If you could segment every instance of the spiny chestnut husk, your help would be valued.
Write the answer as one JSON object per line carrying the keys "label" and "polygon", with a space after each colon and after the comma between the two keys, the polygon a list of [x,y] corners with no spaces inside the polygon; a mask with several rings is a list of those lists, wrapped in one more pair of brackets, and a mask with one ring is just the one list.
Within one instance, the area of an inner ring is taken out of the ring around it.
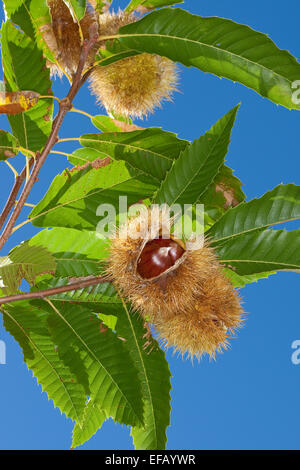
{"label": "spiny chestnut husk", "polygon": [[[90,77],[90,86],[92,91],[96,96],[99,103],[103,105],[108,113],[113,113],[127,117],[137,118],[141,118],[153,112],[156,107],[160,107],[163,100],[171,100],[172,92],[176,90],[176,86],[178,79],[176,65],[168,59],[160,56],[144,53],[135,56],[126,58],[107,66],[96,66]],[[133,15],[121,11],[118,13],[106,13],[99,16],[99,28],[100,36],[108,36],[116,34],[120,27],[133,22],[138,18]]]}
{"label": "spiny chestnut husk", "polygon": [[[50,9],[50,13],[52,18],[52,29],[56,43],[47,44],[57,55],[57,60],[66,71],[68,73],[72,75],[76,72],[80,56],[81,48],[82,48],[79,30],[79,26],[73,18],[67,6],[63,0],[48,0],[48,4]],[[98,28],[95,25],[97,21],[95,13],[91,7],[87,7],[85,15],[80,22],[83,39],[89,39],[91,27],[94,26],[94,30]],[[60,74],[60,71],[56,64],[48,62],[52,75]],[[92,56],[94,57],[96,51],[93,51]]]}
{"label": "spiny chestnut husk", "polygon": [[[144,318],[154,324],[159,336],[167,347],[172,347],[182,354],[199,358],[204,352],[214,357],[216,352],[227,348],[229,338],[242,321],[242,308],[238,293],[224,275],[213,250],[206,240],[202,248],[192,250],[180,240],[176,240],[171,236],[166,239],[161,236],[172,223],[168,214],[155,206],[151,211],[146,211],[129,221],[128,226],[121,227],[117,237],[112,240],[108,271],[115,285],[127,299],[131,301],[134,309],[140,313]],[[154,230],[150,228],[151,221],[156,223]],[[133,239],[131,234],[137,234]]]}

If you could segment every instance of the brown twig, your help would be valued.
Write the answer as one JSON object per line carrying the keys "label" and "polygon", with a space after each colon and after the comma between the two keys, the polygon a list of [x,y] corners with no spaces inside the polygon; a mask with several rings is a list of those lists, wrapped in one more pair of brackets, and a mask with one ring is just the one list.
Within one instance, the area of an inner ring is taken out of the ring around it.
{"label": "brown twig", "polygon": [[[7,218],[11,210],[14,205],[19,191],[26,177],[26,166],[25,166],[22,171],[20,175],[15,179],[15,182],[9,197],[3,210],[0,216],[0,229],[1,229]],[[34,158],[31,158],[29,162],[29,168],[30,170],[34,162]]]}
{"label": "brown twig", "polygon": [[75,290],[79,290],[91,286],[96,285],[110,281],[107,277],[90,277],[86,279],[74,282],[72,282],[66,285],[34,292],[25,293],[12,295],[10,296],[0,297],[0,306],[9,303],[22,300],[38,299],[48,297],[53,295],[71,291]]}
{"label": "brown twig", "polygon": [[90,40],[85,42],[82,49],[78,67],[68,94],[65,98],[60,101],[59,110],[53,122],[51,133],[41,154],[37,154],[34,167],[17,203],[5,228],[0,239],[0,249],[2,248],[11,234],[16,221],[32,189],[40,170],[52,148],[55,144],[57,140],[59,130],[67,112],[71,109],[73,100],[85,80],[85,76],[82,77],[83,70],[90,51],[97,41],[99,35],[95,34]]}

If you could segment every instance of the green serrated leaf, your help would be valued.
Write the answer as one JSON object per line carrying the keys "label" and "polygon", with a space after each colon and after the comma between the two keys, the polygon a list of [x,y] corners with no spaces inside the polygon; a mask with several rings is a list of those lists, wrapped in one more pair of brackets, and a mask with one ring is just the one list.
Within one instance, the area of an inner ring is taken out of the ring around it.
{"label": "green serrated leaf", "polygon": [[243,276],[238,274],[231,269],[225,268],[224,267],[223,271],[225,275],[232,283],[234,287],[243,287],[247,284],[249,283],[258,282],[259,280],[268,278],[271,274],[276,274],[276,272],[261,272],[256,274],[246,275]]}
{"label": "green serrated leaf", "polygon": [[[124,160],[137,170],[140,170],[147,175],[160,181],[164,178],[174,159],[178,158],[181,151],[186,148],[189,142],[179,139],[175,134],[164,131],[158,128],[150,128],[130,132],[99,134],[88,134],[81,136],[80,143],[86,148],[97,150],[100,155],[105,155],[117,160]],[[76,160],[71,159],[71,163],[76,163]]]}
{"label": "green serrated leaf", "polygon": [[17,139],[11,134],[7,131],[1,130],[0,128],[0,160],[5,160],[9,158],[14,157],[19,152]]}
{"label": "green serrated leaf", "polygon": [[115,37],[124,45],[131,49],[167,57],[176,62],[180,62],[185,65],[197,67],[204,72],[208,72],[241,83],[274,102],[290,109],[300,109],[300,105],[293,101],[292,83],[300,78],[300,64],[289,52],[278,48],[268,36],[255,31],[246,25],[242,25],[230,20],[217,17],[200,17],[180,9],[165,8],[151,13],[137,22],[123,27]]}
{"label": "green serrated leaf", "polygon": [[82,420],[80,424],[75,424],[73,431],[72,442],[71,448],[73,449],[83,444],[91,438],[102,426],[102,425],[107,418],[106,413],[93,400],[89,400],[85,408]]}
{"label": "green serrated leaf", "polygon": [[97,215],[97,209],[100,204],[110,204],[115,208],[118,215],[123,209],[119,207],[119,195],[127,196],[128,205],[134,204],[138,201],[152,196],[155,190],[155,186],[148,181],[142,179],[142,172],[127,169],[124,162],[113,162],[105,167],[97,169],[88,169],[80,171],[73,171],[72,174],[65,172],[55,178],[45,196],[30,214],[30,218],[33,224],[40,227],[49,227],[47,226],[77,228],[83,230],[95,229],[100,219]]}
{"label": "green serrated leaf", "polygon": [[55,50],[57,47],[53,31],[51,27],[51,23],[52,21],[48,5],[46,0],[22,0],[21,2],[18,0],[4,0],[5,7],[8,17],[23,30],[25,34],[31,38],[44,53],[44,54],[50,61],[55,62]]}
{"label": "green serrated leaf", "polygon": [[76,277],[92,275],[98,275],[103,269],[103,262],[107,257],[109,253],[109,244],[108,240],[98,238],[96,231],[85,231],[66,228],[54,228],[50,230],[43,230],[28,241],[28,246],[41,246],[46,248],[52,255],[55,259],[57,264],[55,273],[56,277]]}
{"label": "green serrated leaf", "polygon": [[43,247],[39,246],[30,246],[26,243],[22,244],[23,245],[18,246],[11,251],[7,257],[0,258],[0,277],[5,287],[1,287],[7,294],[16,292],[23,278],[27,280],[30,284],[34,284],[36,277],[42,273],[51,272],[51,273],[55,272],[56,267],[56,263],[55,259],[49,251]]}
{"label": "green serrated leaf", "polygon": [[77,375],[78,380],[85,384],[89,398],[115,420],[122,424],[143,424],[143,408],[141,396],[141,387],[136,368],[125,348],[122,341],[108,328],[103,329],[102,322],[90,309],[83,305],[48,301],[46,305],[44,301],[37,304],[50,314],[48,321],[50,330],[61,356],[67,364],[70,360],[70,356],[72,352],[72,366]]}
{"label": "green serrated leaf", "polygon": [[[37,92],[41,95],[47,95],[51,94],[51,83],[49,79],[49,71],[45,65],[46,63],[40,51],[32,40],[9,22],[3,24],[1,32],[2,36],[2,54],[5,78],[7,91],[16,91],[29,90]],[[9,115],[8,119],[11,125],[12,131],[22,147],[34,151],[40,150],[46,142],[51,130],[52,124],[53,99],[40,99],[36,106],[25,112],[17,115]]]}
{"label": "green serrated leaf", "polygon": [[[112,284],[108,282],[85,288],[53,295],[50,298],[57,301],[84,304],[88,306],[94,306],[91,308],[99,308],[107,304],[116,303],[120,305],[121,301]],[[42,280],[36,285],[34,290],[39,290],[67,285],[69,281],[69,278],[56,278],[46,279],[48,280]],[[107,319],[98,316],[107,324]],[[111,323],[107,325],[112,329]]]}
{"label": "green serrated leaf", "polygon": [[79,422],[85,407],[86,397],[86,392],[82,384],[78,383],[76,376],[69,366],[64,363],[60,356],[59,350],[50,336],[46,317],[44,312],[30,303],[22,301],[15,304],[9,304],[1,307],[3,314],[3,323],[6,330],[12,335],[22,348],[25,362],[50,399],[52,399],[55,406],[72,419]]}
{"label": "green serrated leaf", "polygon": [[235,238],[247,233],[263,229],[276,224],[298,219],[300,218],[300,186],[296,186],[292,184],[284,185],[282,184],[265,194],[260,198],[245,202],[227,211],[222,218],[217,221],[208,232],[208,236],[213,240],[213,244],[221,244],[226,240]]}
{"label": "green serrated leaf", "polygon": [[300,229],[292,231],[267,229],[261,232],[251,232],[239,237],[235,237],[226,241],[222,244],[217,246],[216,250],[221,263],[234,270],[240,275],[249,275],[263,272],[284,270],[300,272]]}
{"label": "green serrated leaf", "polygon": [[229,146],[231,132],[239,105],[236,106],[222,118],[203,136],[193,142],[190,146],[185,149],[177,160],[173,164],[165,179],[162,183],[155,197],[155,202],[159,204],[166,203],[171,205],[175,203],[186,204],[194,204],[208,188],[215,178],[224,162],[225,157]]}
{"label": "green serrated leaf", "polygon": [[144,426],[132,427],[131,432],[136,450],[156,450],[165,449],[167,440],[166,435],[166,430],[170,422],[170,392],[171,388],[170,379],[171,374],[164,353],[160,348],[156,340],[150,335],[150,345],[147,346],[145,334],[150,334],[144,326],[144,322],[140,316],[136,313],[130,312],[127,305],[114,305],[107,305],[105,309],[105,313],[111,313],[117,317],[116,332],[124,339],[124,343],[139,371],[140,378],[142,382],[144,401]]}
{"label": "green serrated leaf", "polygon": [[[83,149],[77,149],[70,158],[71,163],[80,165],[87,161],[93,161],[98,158],[103,158],[108,155],[117,160],[122,160],[127,162],[133,167],[141,170],[147,175],[157,180],[157,188],[160,181],[164,180],[174,161],[189,144],[189,142],[178,138],[175,134],[164,131],[158,128],[150,128],[137,131],[125,132],[122,138],[114,133],[121,131],[116,126],[115,121],[106,116],[95,116],[92,121],[94,125],[104,132],[111,132],[108,134],[98,135],[95,138],[88,134],[88,141],[80,142],[87,147]],[[235,205],[243,200],[245,196],[241,189],[241,181],[233,175],[232,170],[224,165],[220,169],[219,173],[214,181],[201,197],[201,201],[205,206],[205,210],[214,216],[213,222],[220,217],[231,205]]]}

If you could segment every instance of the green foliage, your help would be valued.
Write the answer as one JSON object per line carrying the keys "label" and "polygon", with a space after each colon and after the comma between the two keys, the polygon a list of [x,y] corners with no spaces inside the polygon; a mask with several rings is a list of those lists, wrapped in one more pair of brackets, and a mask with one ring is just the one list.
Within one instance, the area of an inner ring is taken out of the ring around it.
{"label": "green foliage", "polygon": [[155,197],[155,202],[160,204],[165,203],[171,205],[175,203],[186,204],[193,204],[201,197],[217,175],[224,162],[230,140],[231,130],[233,126],[238,108],[239,107],[235,107],[215,124],[205,135],[194,141],[192,145],[187,148],[173,164],[165,179],[162,183]]}
{"label": "green foliage", "polygon": [[36,41],[36,45],[43,51],[46,57],[55,62],[55,52],[50,49],[48,45],[50,37],[49,35],[51,22],[51,17],[48,5],[46,0],[4,0],[5,9],[8,15],[16,25],[18,25],[24,32],[28,36],[33,40]]}
{"label": "green foliage", "polygon": [[73,449],[83,444],[91,438],[101,427],[104,422],[107,418],[106,414],[97,403],[90,399],[88,403],[86,404],[81,422],[80,424],[75,424],[73,431],[73,435],[72,444],[71,448]]}
{"label": "green foliage", "polygon": [[[28,217],[33,225],[44,229],[0,259],[0,295],[17,294],[23,278],[29,283],[31,292],[66,286],[72,282],[104,275],[110,247],[110,239],[96,230],[104,215],[98,208],[101,204],[111,204],[119,220],[131,205],[137,203],[204,204],[206,237],[214,248],[226,275],[235,287],[241,287],[282,270],[300,271],[300,230],[274,230],[273,226],[300,219],[300,186],[281,184],[259,198],[245,202],[242,183],[225,161],[238,109],[237,105],[214,124],[211,129],[191,143],[160,128],[140,128],[123,116],[89,116],[98,132],[75,137],[80,147],[67,156],[72,166],[56,176]],[[25,363],[56,407],[74,422],[72,449],[82,445],[101,428],[108,418],[129,426],[136,450],[157,450],[166,448],[166,431],[170,421],[170,371],[164,352],[151,334],[150,327],[138,313],[133,311],[108,278],[103,282],[90,287],[55,293],[39,300],[1,304],[5,327],[22,348]],[[188,66],[239,82],[274,102],[291,109],[300,109],[292,100],[292,82],[300,77],[300,65],[289,52],[281,50],[265,35],[227,19],[199,17],[177,8],[164,8],[149,14],[138,21],[123,27],[117,35],[108,37],[97,53],[97,65],[105,66],[144,52],[157,54]],[[12,133],[0,130],[0,161],[15,156],[19,150],[35,152],[44,148],[52,129],[52,99],[42,98],[52,94],[46,58],[55,61],[57,51],[48,49],[51,42],[51,19],[46,0],[4,0],[8,20],[3,24],[1,34],[5,87],[7,91],[36,91],[42,96],[35,107],[21,114],[8,116]],[[146,11],[183,2],[174,0],[131,0],[125,11]],[[86,0],[65,1],[77,23],[84,17]],[[95,3],[99,13],[106,11],[111,2],[99,0]],[[120,206],[119,196],[127,196],[127,207]]]}
{"label": "green foliage", "polygon": [[26,243],[13,249],[8,256],[0,258],[0,278],[5,286],[1,289],[8,294],[16,292],[23,278],[27,280],[32,285],[34,283],[37,276],[43,273],[50,273],[54,274],[56,267],[56,262],[54,258],[46,248],[39,246],[30,246]]}
{"label": "green foliage", "polygon": [[[3,24],[1,32],[2,38],[2,53],[4,72],[7,87],[7,91],[14,91],[31,90],[39,93],[42,95],[47,95],[51,94],[51,83],[49,79],[49,72],[45,65],[46,63],[42,56],[41,52],[32,40],[9,22]],[[21,146],[32,151],[40,150],[45,144],[51,130],[52,109],[53,105],[52,100],[46,99],[40,99],[36,106],[29,110],[21,114],[8,116],[13,134],[18,140]]]}
{"label": "green foliage", "polygon": [[281,184],[258,199],[254,199],[251,201],[240,205],[227,211],[223,217],[216,222],[207,234],[214,239],[214,243],[220,244],[229,239],[243,235],[253,231],[257,231],[277,224],[293,220],[300,219],[300,186],[296,186],[292,184],[286,185]]}
{"label": "green foliage", "polygon": [[[69,161],[75,165],[81,165],[89,161],[94,161],[99,158],[109,157],[115,160],[122,160],[126,162],[132,167],[145,173],[146,177],[151,177],[153,183],[158,189],[174,163],[183,151],[189,146],[189,142],[178,138],[175,134],[156,128],[152,128],[120,133],[122,131],[111,118],[103,116],[96,116],[91,122],[102,130],[105,134],[90,134],[81,136],[80,143],[85,147],[75,151]],[[241,190],[241,181],[232,175],[232,170],[223,164],[218,171],[216,178],[209,185],[206,191],[202,194],[200,202],[204,203],[207,211],[213,212],[212,217],[217,219],[216,212],[220,217],[225,211],[230,206],[229,197],[236,203],[243,201],[245,196]]]}
{"label": "green foliage", "polygon": [[[47,393],[48,397],[53,400],[54,405],[58,407],[66,416],[79,421],[84,409],[86,398],[84,386],[78,382],[76,371],[72,370],[69,364],[65,364],[60,357],[60,352],[50,335],[47,316],[41,309],[26,302],[19,302],[19,303],[2,308],[5,329],[12,335],[22,348],[25,362],[29,369],[31,369],[38,382]],[[73,353],[70,349],[70,357]]]}
{"label": "green foliage", "polygon": [[[86,305],[92,305],[95,309],[100,303],[102,307],[107,304],[116,303],[120,304],[121,300],[110,281],[105,283],[102,283],[95,286],[91,286],[83,289],[77,289],[72,291],[51,295],[51,300],[59,300],[63,302],[77,303],[79,302]],[[35,285],[34,290],[39,290],[67,285],[70,277],[63,277],[47,279],[44,275],[43,278],[38,279],[39,282]],[[108,318],[101,317],[107,325]],[[109,323],[108,327],[111,327],[111,323]]]}
{"label": "green foliage", "polygon": [[269,277],[271,275],[276,273],[274,272],[269,272],[263,273],[263,272],[250,275],[240,275],[238,274],[234,271],[232,269],[224,268],[223,273],[227,276],[234,286],[235,287],[244,287],[246,284],[256,282],[261,279],[265,279]]}
{"label": "green foliage", "polygon": [[[115,328],[117,333],[123,340],[124,347],[128,350],[133,361],[138,369],[142,387],[144,406],[144,422],[143,426],[133,426],[131,432],[136,449],[149,449],[153,450],[160,449],[164,449],[166,444],[166,429],[170,421],[170,374],[165,356],[158,344],[152,337],[147,348],[146,341],[144,336],[147,332],[144,327],[142,319],[136,314],[132,314],[125,304],[115,303],[104,305],[100,304],[95,307],[101,311],[109,312],[116,316],[117,320]],[[76,424],[74,428],[72,448],[82,444],[92,436],[102,425],[107,416],[103,411],[98,409],[92,399],[87,404],[81,429]]]}
{"label": "green foliage", "polygon": [[109,310],[118,317],[116,327],[117,333],[127,340],[125,344],[129,351],[134,362],[138,369],[143,389],[144,411],[144,426],[136,426],[132,428],[131,432],[136,450],[155,450],[164,449],[166,445],[166,430],[170,422],[170,391],[171,387],[170,382],[170,374],[167,361],[163,352],[159,347],[158,343],[150,336],[149,345],[146,344],[147,331],[144,326],[141,318],[136,314],[130,312],[128,306],[124,305],[112,304]]}
{"label": "green foliage", "polygon": [[82,171],[64,172],[56,177],[46,195],[33,210],[30,215],[33,224],[39,227],[48,227],[50,226],[75,228],[93,230],[99,221],[99,217],[96,216],[97,209],[100,204],[108,203],[113,205],[118,213],[119,209],[119,194],[127,195],[129,205],[146,198],[151,197],[155,189],[153,184],[140,181],[141,172],[126,168],[125,162],[115,162],[103,168],[94,169],[88,168]]}
{"label": "green foliage", "polygon": [[270,271],[288,270],[298,272],[300,269],[300,252],[299,248],[300,240],[300,230],[289,231],[283,230],[272,230],[268,229],[258,233],[252,232],[243,235],[245,236],[230,239],[217,247],[218,256],[222,263],[233,268],[239,275],[247,275]]}
{"label": "green foliage", "polygon": [[108,241],[100,239],[95,231],[87,231],[83,232],[78,230],[63,228],[54,228],[50,230],[47,229],[40,232],[28,242],[29,246],[36,246],[45,247],[52,255],[56,261],[56,268],[55,277],[76,277],[92,275],[98,275],[101,271],[102,262],[108,254]]}
{"label": "green foliage", "polygon": [[165,56],[186,66],[194,66],[205,72],[209,72],[241,83],[274,102],[290,109],[300,109],[300,106],[292,102],[292,83],[300,77],[300,65],[297,61],[289,52],[279,49],[269,37],[253,30],[250,27],[238,24],[230,20],[216,17],[198,17],[178,8],[174,9],[166,8],[149,14],[138,22],[121,28],[118,37],[119,41],[131,49]]}
{"label": "green foliage", "polygon": [[[139,170],[159,182],[165,177],[166,173],[172,165],[174,159],[178,158],[181,151],[187,146],[188,142],[178,139],[175,134],[163,131],[157,127],[129,132],[120,133],[94,134],[90,134],[81,136],[80,141],[81,145],[87,148],[91,148],[99,152],[99,156],[109,156],[115,160],[122,160],[130,164],[134,169]],[[71,163],[76,164],[77,162],[72,157]]]}

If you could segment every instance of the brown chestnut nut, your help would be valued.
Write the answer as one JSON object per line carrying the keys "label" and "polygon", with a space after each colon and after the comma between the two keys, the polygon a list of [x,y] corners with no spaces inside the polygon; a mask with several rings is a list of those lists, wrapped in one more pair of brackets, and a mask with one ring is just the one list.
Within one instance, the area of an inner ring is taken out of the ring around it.
{"label": "brown chestnut nut", "polygon": [[182,256],[185,250],[175,241],[171,239],[156,238],[146,243],[139,257],[137,264],[137,273],[144,279],[150,279],[158,276],[173,266],[178,259]]}

